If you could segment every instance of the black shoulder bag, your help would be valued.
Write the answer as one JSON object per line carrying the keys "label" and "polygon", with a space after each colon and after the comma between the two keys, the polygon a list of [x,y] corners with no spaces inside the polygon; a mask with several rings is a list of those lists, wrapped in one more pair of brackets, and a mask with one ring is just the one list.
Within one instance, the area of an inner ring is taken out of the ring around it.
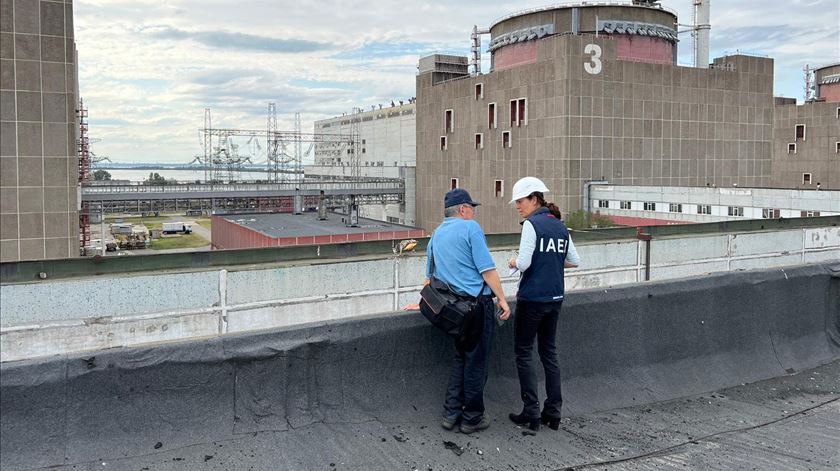
{"label": "black shoulder bag", "polygon": [[477,298],[461,295],[457,293],[446,283],[435,278],[435,265],[433,252],[429,252],[431,270],[430,283],[423,288],[421,294],[420,310],[424,317],[433,325],[459,341],[466,351],[470,351],[469,344],[477,343],[478,339],[467,339],[465,334],[474,330],[468,326],[474,320],[478,305]]}

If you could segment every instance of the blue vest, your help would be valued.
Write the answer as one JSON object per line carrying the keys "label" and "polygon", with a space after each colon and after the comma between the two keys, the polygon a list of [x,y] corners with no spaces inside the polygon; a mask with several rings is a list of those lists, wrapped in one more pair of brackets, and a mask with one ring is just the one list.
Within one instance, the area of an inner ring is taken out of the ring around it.
{"label": "blue vest", "polygon": [[547,207],[542,207],[535,210],[527,219],[532,225],[536,234],[536,244],[532,257],[531,265],[522,274],[516,299],[535,302],[558,302],[564,299],[564,263],[566,258],[569,239],[569,233],[564,223],[552,215]]}

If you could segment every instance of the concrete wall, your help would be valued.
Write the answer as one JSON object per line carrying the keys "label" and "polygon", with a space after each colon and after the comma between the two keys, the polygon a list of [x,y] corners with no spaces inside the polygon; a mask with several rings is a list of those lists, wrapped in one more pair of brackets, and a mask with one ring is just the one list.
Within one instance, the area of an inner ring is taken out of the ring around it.
{"label": "concrete wall", "polygon": [[[416,302],[424,275],[425,257],[420,253],[400,256],[361,258],[329,263],[291,263],[280,266],[258,266],[224,270],[189,270],[130,275],[5,284],[0,287],[0,307],[3,313],[0,337],[0,362],[70,352],[250,331],[398,310],[406,304]],[[840,260],[840,227],[825,227],[748,233],[718,233],[688,237],[662,237],[651,241],[650,280],[662,280],[735,270],[786,266]],[[645,278],[645,243],[632,239],[601,243],[578,243],[583,267],[568,271],[566,285],[570,291],[642,282]],[[493,250],[494,259],[502,275],[507,275],[506,260],[514,254],[511,249]],[[505,292],[511,297],[516,291],[517,278],[503,277]]]}
{"label": "concrete wall", "polygon": [[[582,182],[593,179],[605,179],[620,185],[716,186],[769,186],[771,170],[773,107],[773,60],[765,58],[738,56],[722,57],[711,70],[619,60],[616,40],[586,36],[555,36],[537,41],[537,63],[434,85],[426,73],[417,76],[417,225],[431,231],[443,220],[439,204],[453,177],[482,204],[476,217],[489,234],[517,231],[516,219],[495,217],[499,214],[516,214],[508,204],[511,186],[520,178],[529,174],[544,179],[551,190],[549,197],[565,211],[580,210]],[[527,99],[527,120],[517,125],[510,125],[509,100]],[[601,71],[594,75],[584,69],[592,64],[592,55],[583,52],[588,43],[601,46]],[[498,126],[488,129],[488,105],[496,103]],[[454,131],[444,130],[444,112],[453,109]],[[475,84],[483,83],[484,98],[475,99]],[[475,148],[475,133],[483,133],[484,147]],[[493,181],[501,179],[505,190],[497,196]],[[503,147],[503,132],[510,132],[510,148]],[[446,136],[447,149],[441,149],[440,138]]]}
{"label": "concrete wall", "polygon": [[0,5],[0,108],[0,249],[0,261],[53,259],[79,256],[78,213],[77,189],[78,181],[78,160],[76,152],[77,127],[75,113],[77,107],[76,58],[73,28],[73,4],[69,1],[21,0],[1,0]]}
{"label": "concrete wall", "polygon": [[[774,110],[773,133],[773,170],[772,187],[814,189],[819,182],[822,189],[840,189],[840,153],[837,153],[837,144],[840,140],[840,117],[838,117],[838,103],[822,102],[813,102],[797,106],[793,105],[776,106]],[[805,139],[796,139],[795,129],[796,125],[805,125]],[[812,178],[807,184],[802,177],[807,173]],[[795,144],[795,151],[789,153],[788,148],[789,144]]]}

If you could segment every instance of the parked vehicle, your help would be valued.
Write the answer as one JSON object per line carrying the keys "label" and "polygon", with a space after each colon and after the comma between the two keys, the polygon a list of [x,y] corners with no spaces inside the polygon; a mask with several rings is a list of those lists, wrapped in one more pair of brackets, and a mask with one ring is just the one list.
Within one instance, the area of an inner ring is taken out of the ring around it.
{"label": "parked vehicle", "polygon": [[192,231],[192,225],[188,223],[178,222],[164,222],[162,225],[162,234],[172,234],[179,233],[190,234]]}

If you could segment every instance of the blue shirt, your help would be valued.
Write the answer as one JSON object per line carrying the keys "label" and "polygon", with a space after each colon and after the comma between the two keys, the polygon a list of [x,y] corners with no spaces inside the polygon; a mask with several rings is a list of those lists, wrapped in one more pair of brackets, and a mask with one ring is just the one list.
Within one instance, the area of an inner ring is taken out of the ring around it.
{"label": "blue shirt", "polygon": [[[435,278],[446,283],[459,292],[472,296],[479,296],[485,283],[481,273],[497,268],[490,254],[483,231],[477,222],[455,217],[445,218],[443,222],[434,232],[427,247],[427,254],[434,254],[435,268]],[[427,278],[431,277],[431,257],[427,255],[426,274]],[[489,294],[491,291],[489,287],[485,287],[483,294]]]}

